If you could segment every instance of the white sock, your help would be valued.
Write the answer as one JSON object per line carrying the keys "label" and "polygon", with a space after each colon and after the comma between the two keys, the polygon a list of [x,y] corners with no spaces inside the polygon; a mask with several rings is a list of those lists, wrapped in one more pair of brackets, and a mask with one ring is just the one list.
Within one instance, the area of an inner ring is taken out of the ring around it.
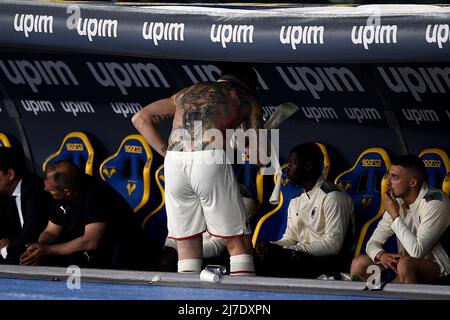
{"label": "white sock", "polygon": [[242,254],[240,255],[230,256],[230,275],[235,276],[253,276],[255,275],[254,270],[253,258],[251,255],[247,254]]}
{"label": "white sock", "polygon": [[186,259],[184,260],[179,260],[178,263],[178,272],[181,273],[200,273],[202,265],[202,260],[200,259]]}

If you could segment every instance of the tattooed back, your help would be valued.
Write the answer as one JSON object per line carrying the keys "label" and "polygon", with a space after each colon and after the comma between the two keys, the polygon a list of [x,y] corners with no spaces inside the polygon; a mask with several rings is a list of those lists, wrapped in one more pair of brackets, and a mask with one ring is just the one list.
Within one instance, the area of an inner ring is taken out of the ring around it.
{"label": "tattooed back", "polygon": [[[239,84],[227,81],[221,82],[207,82],[195,84],[179,92],[175,97],[176,109],[174,117],[172,133],[169,139],[169,150],[177,150],[190,151],[203,149],[215,141],[212,137],[204,134],[207,129],[217,129],[222,133],[222,137],[226,138],[226,129],[233,129],[238,128],[242,123],[246,127],[259,125],[251,123],[252,115],[257,109],[255,105],[259,106],[256,97]],[[222,146],[225,146],[226,141],[222,141]],[[190,137],[185,137],[187,132]]]}

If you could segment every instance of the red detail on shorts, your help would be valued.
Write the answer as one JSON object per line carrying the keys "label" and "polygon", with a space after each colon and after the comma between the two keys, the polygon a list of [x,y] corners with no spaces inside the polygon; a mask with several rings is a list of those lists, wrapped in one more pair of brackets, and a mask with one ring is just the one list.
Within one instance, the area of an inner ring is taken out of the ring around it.
{"label": "red detail on shorts", "polygon": [[168,238],[170,239],[177,240],[185,240],[189,239],[194,238],[204,233],[207,230],[203,230],[205,231],[196,234],[185,237],[179,238],[177,238],[169,236]]}
{"label": "red detail on shorts", "polygon": [[212,233],[208,231],[209,234],[213,236],[226,239],[233,238],[237,238],[245,236],[247,234],[241,234],[237,235],[227,236],[217,235]]}

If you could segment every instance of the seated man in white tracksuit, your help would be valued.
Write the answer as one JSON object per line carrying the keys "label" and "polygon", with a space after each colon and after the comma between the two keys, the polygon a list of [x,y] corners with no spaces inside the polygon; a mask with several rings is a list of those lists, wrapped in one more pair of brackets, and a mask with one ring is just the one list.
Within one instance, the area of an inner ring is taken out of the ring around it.
{"label": "seated man in white tracksuit", "polygon": [[283,236],[279,241],[271,242],[258,242],[256,246],[255,269],[257,275],[287,277],[315,278],[323,274],[333,274],[344,270],[347,261],[349,267],[351,259],[350,246],[352,229],[349,225],[353,214],[353,203],[349,195],[341,190],[335,185],[325,180],[322,175],[323,153],[315,143],[307,143],[297,146],[290,152],[287,174],[290,182],[304,188],[304,192],[299,196],[291,200],[288,210],[288,218],[286,230]]}
{"label": "seated man in white tracksuit", "polygon": [[[385,195],[386,211],[366,246],[367,255],[361,255],[354,258],[351,267],[351,274],[353,278],[366,281],[369,276],[366,269],[371,265],[378,264],[382,270],[392,270],[395,274],[394,282],[407,283],[425,283],[433,281],[450,274],[450,229],[450,201],[447,195],[440,190],[429,187],[426,183],[426,174],[425,167],[421,159],[414,155],[404,155],[392,161],[389,173],[388,191]],[[398,252],[388,252],[382,247],[392,235],[396,235]]]}

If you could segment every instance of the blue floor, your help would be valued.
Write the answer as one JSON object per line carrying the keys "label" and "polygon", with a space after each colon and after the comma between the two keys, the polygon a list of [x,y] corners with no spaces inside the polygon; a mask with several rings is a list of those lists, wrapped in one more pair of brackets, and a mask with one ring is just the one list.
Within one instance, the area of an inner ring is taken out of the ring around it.
{"label": "blue floor", "polygon": [[112,284],[104,283],[82,282],[80,289],[68,289],[65,281],[28,280],[20,279],[0,278],[0,300],[111,300],[367,300],[372,298],[361,296],[330,295],[295,293],[267,292],[261,291],[213,289],[199,288],[176,287],[148,285]]}

